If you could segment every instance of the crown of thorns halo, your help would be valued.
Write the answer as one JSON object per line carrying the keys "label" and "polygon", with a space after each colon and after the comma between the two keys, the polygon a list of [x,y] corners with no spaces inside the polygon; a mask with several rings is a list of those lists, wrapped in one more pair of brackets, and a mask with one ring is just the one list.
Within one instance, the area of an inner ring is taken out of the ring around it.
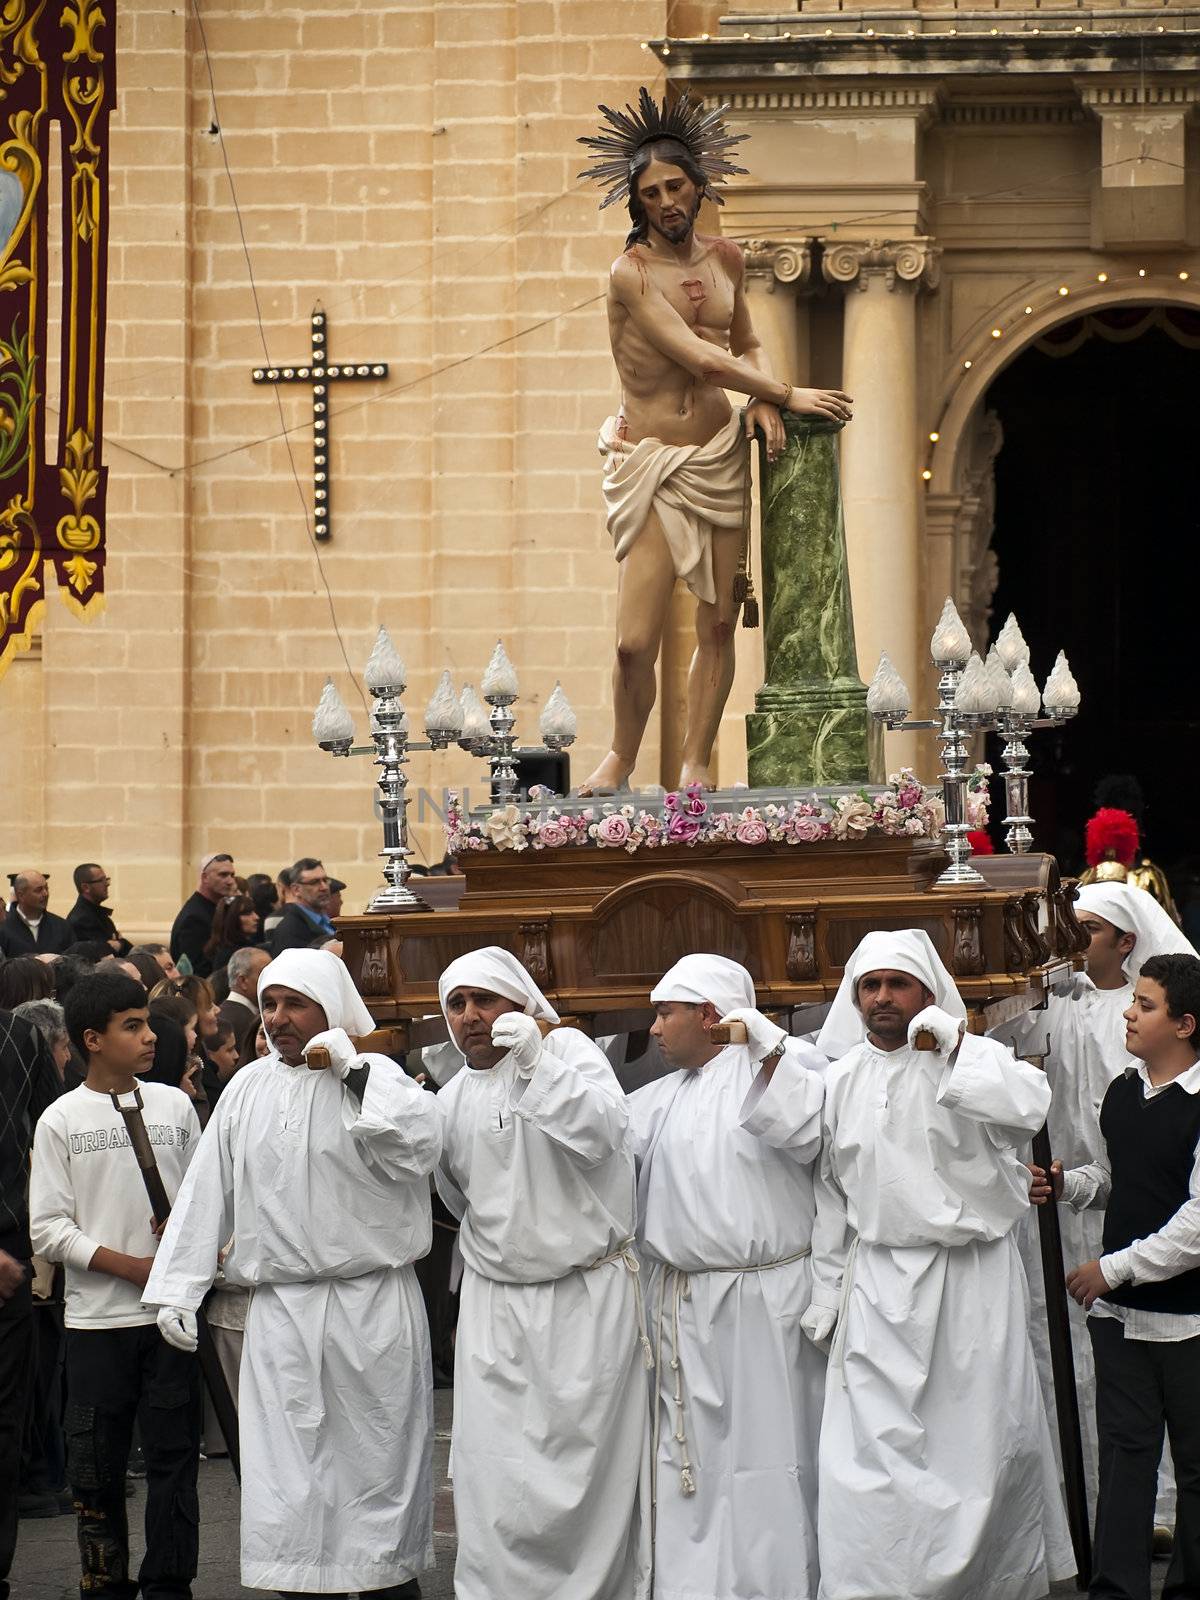
{"label": "crown of thorns halo", "polygon": [[665,99],[661,108],[643,85],[639,92],[637,109],[627,103],[624,113],[599,104],[606,125],[598,135],[580,137],[577,142],[589,147],[591,165],[576,175],[608,187],[610,191],[600,205],[601,211],[629,194],[629,165],[639,148],[660,138],[672,138],[685,145],[704,174],[714,201],[724,204],[713,186],[733,174],[745,175],[747,170],[726,160],[727,151],[750,135],[727,133],[723,118],[726,105],[709,111],[691,102],[686,92],[669,108]]}

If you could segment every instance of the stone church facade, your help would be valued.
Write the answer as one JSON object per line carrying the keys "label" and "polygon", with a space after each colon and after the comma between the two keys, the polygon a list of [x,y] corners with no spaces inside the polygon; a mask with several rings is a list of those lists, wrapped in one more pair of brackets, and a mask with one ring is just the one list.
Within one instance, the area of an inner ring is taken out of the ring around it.
{"label": "stone church facade", "polygon": [[[843,442],[843,483],[860,667],[868,675],[882,646],[916,687],[933,618],[950,592],[982,641],[999,567],[993,543],[993,471],[1004,438],[985,398],[996,376],[1063,321],[1116,304],[1200,308],[1194,108],[1200,13],[1186,5],[1064,6],[707,5],[638,0],[509,0],[379,5],[378,0],[206,0],[203,39],[185,7],[126,0],[118,8],[119,96],[114,130],[106,455],[109,466],[109,607],[87,626],[50,597],[40,637],[0,684],[0,723],[10,761],[5,871],[30,864],[52,872],[52,910],[66,911],[74,862],[98,858],[111,870],[121,926],[161,934],[207,849],[230,848],[241,870],[274,869],[302,853],[320,853],[361,905],[377,877],[369,763],[335,763],[312,747],[307,723],[328,674],[365,723],[346,660],[359,676],[377,623],[387,623],[410,667],[409,710],[418,714],[443,667],[476,682],[499,633],[522,676],[517,731],[532,739],[539,705],[559,678],[581,716],[576,775],[605,747],[615,574],[600,507],[595,433],[615,399],[601,296],[624,230],[576,177],[596,104],[670,82],[730,105],[752,175],[730,186],[718,226],[747,246],[752,311],[779,373],[852,391],[857,415]],[[314,545],[309,397],[253,385],[253,368],[302,360],[315,303],[327,311],[332,360],[389,362],[388,380],[334,399],[331,462],[334,539]],[[683,604],[664,646],[662,691],[637,778],[652,784],[674,761],[690,641]],[[740,633],[738,676],[719,744],[722,781],[744,777],[744,717],[761,673],[759,635]],[[459,754],[413,757],[411,790],[482,785],[479,764]],[[427,856],[441,853],[436,813],[426,808],[413,831]]]}

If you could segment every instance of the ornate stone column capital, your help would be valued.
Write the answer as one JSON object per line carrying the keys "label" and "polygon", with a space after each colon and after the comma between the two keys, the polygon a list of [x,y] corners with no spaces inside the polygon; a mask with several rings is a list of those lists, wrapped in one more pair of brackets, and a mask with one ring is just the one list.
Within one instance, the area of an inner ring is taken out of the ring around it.
{"label": "ornate stone column capital", "polygon": [[747,273],[769,291],[773,292],[777,284],[802,288],[810,283],[812,268],[812,239],[777,241],[757,239],[741,240],[744,253]]}
{"label": "ornate stone column capital", "polygon": [[904,288],[934,290],[940,281],[940,249],[929,237],[899,241],[822,239],[822,272],[825,280],[833,284],[865,290],[871,277],[882,277],[889,291]]}

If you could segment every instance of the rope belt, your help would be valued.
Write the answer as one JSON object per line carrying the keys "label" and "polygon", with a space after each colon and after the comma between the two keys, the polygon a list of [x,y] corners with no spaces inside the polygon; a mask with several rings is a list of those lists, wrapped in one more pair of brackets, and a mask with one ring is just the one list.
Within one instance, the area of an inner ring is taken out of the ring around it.
{"label": "rope belt", "polygon": [[[662,1372],[662,1350],[665,1301],[669,1298],[672,1348],[670,1368],[674,1376],[675,1443],[679,1445],[681,1491],[686,1497],[696,1493],[695,1477],[689,1455],[686,1427],[686,1402],[679,1334],[679,1305],[691,1297],[691,1277],[699,1272],[740,1274],[761,1273],[798,1262],[811,1254],[811,1245],[784,1258],[759,1264],[736,1267],[718,1267],[686,1270],[663,1262],[663,1281],[657,1309],[654,1365]],[[652,1506],[657,1507],[657,1482],[661,1416],[661,1407],[656,1396],[654,1417],[652,1468]]]}
{"label": "rope belt", "polygon": [[604,1257],[592,1263],[583,1270],[593,1271],[610,1264],[621,1263],[632,1276],[639,1341],[642,1347],[645,1366],[650,1370],[654,1365],[654,1356],[646,1329],[647,1320],[640,1264],[634,1248],[635,1241],[631,1237]]}

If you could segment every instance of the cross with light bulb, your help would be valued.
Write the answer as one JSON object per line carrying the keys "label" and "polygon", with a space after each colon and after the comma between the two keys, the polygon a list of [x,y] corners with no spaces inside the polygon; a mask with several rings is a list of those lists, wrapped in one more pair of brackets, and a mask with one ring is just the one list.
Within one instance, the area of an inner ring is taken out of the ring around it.
{"label": "cross with light bulb", "polygon": [[[442,750],[453,744],[489,761],[492,802],[502,807],[512,799],[516,786],[514,719],[510,708],[518,696],[518,676],[499,640],[481,680],[482,701],[470,683],[456,696],[450,671],[444,671],[424,712],[425,741],[410,740],[408,719],[399,699],[407,686],[407,668],[381,625],[363,676],[373,701],[370,717],[371,744],[355,745],[354,719],[331,680],[327,680],[313,718],[313,736],[320,748],[335,756],[374,754],[384,834],[385,887],[374,895],[367,910],[413,911],[431,909],[409,889],[406,762],[411,751]],[[562,751],[576,738],[577,718],[557,681],[540,714],[541,751]]]}
{"label": "cross with light bulb", "polygon": [[931,641],[932,660],[940,671],[938,717],[926,721],[908,718],[913,696],[884,651],[867,693],[867,709],[875,719],[892,730],[936,730],[943,756],[942,783],[950,864],[937,880],[939,885],[980,884],[986,880],[969,864],[970,848],[966,815],[966,738],[976,732],[997,731],[1005,740],[1002,757],[1007,805],[1005,843],[1010,853],[1025,854],[1031,847],[1026,736],[1032,730],[1059,727],[1078,713],[1081,695],[1062,650],[1041,692],[1029,667],[1030,652],[1016,619],[1011,613],[985,660],[972,649],[970,637],[951,599],[947,598]]}
{"label": "cross with light bulb", "polygon": [[321,543],[331,538],[331,490],[329,384],[335,382],[388,377],[389,368],[386,362],[339,364],[330,361],[327,343],[327,317],[319,303],[311,314],[311,353],[308,363],[257,367],[251,372],[255,384],[280,384],[307,383],[312,385],[314,510],[313,537]]}

